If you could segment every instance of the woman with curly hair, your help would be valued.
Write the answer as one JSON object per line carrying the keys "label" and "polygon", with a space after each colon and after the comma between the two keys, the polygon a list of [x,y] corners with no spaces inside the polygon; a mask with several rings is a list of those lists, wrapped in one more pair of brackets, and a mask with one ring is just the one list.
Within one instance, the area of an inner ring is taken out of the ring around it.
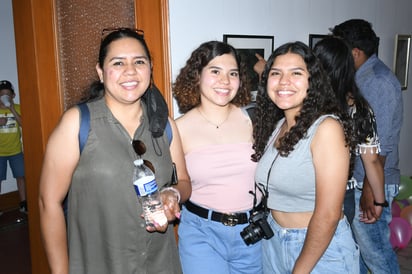
{"label": "woman with curly hair", "polygon": [[230,45],[217,41],[210,41],[202,44],[194,50],[177,77],[173,89],[174,96],[183,115],[176,122],[182,141],[187,166],[192,185],[192,196],[183,206],[178,232],[179,238],[179,250],[184,273],[261,273],[261,243],[247,246],[239,234],[248,224],[248,220],[255,199],[249,192],[254,190],[254,176],[256,165],[251,159],[253,141],[252,136],[253,128],[251,120],[243,107],[250,102],[250,91],[244,68],[235,49]]}
{"label": "woman with curly hair", "polygon": [[[347,43],[341,38],[330,36],[319,41],[314,48],[314,53],[320,60],[324,69],[328,74],[332,87],[343,110],[347,112],[351,118],[354,136],[357,144],[356,150],[351,155],[361,159],[366,176],[363,186],[364,191],[372,192],[374,199],[378,203],[384,203],[385,199],[384,182],[384,174],[383,167],[379,159],[380,145],[379,139],[377,133],[377,127],[374,112],[366,100],[361,94],[355,82],[355,67],[351,49]],[[344,201],[344,212],[351,224],[355,214],[355,187],[357,184],[356,179],[350,174]],[[377,221],[382,213],[383,207],[378,205],[369,206],[362,204],[358,213],[361,216],[360,221],[367,223],[372,223]]]}
{"label": "woman with curly hair", "polygon": [[283,44],[273,52],[266,65],[257,97],[256,122],[254,133],[256,153],[252,156],[258,163],[256,174],[256,182],[268,193],[267,206],[270,210],[268,222],[274,233],[274,237],[263,241],[263,273],[359,273],[359,252],[353,238],[349,224],[343,213],[343,203],[350,166],[351,130],[345,112],[341,111],[327,77],[318,59],[314,56],[309,47],[301,42]]}

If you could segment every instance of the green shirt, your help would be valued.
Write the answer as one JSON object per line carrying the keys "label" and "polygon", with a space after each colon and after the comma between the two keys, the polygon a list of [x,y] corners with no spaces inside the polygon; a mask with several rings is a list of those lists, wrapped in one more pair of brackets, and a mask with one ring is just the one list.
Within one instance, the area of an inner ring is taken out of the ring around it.
{"label": "green shirt", "polygon": [[[15,155],[22,152],[21,131],[20,126],[17,121],[15,116],[13,114],[9,109],[5,108],[6,109],[0,109],[0,118],[6,118],[7,120],[5,124],[0,127],[0,156],[8,156]],[[16,104],[15,103],[14,107],[17,113],[20,114],[20,105]]]}

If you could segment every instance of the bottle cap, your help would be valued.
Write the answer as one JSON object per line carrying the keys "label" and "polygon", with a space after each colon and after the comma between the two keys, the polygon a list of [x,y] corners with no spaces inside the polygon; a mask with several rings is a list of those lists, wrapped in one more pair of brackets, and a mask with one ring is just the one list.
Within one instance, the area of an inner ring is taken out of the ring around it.
{"label": "bottle cap", "polygon": [[138,159],[134,161],[134,165],[137,166],[144,164],[143,163],[143,159]]}

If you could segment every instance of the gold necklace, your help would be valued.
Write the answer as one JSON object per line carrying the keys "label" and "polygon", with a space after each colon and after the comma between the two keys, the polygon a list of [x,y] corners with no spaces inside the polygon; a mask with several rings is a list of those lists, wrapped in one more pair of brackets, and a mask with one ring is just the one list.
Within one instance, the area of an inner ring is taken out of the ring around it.
{"label": "gold necklace", "polygon": [[222,122],[217,124],[209,120],[206,116],[206,115],[203,114],[199,107],[197,109],[199,113],[203,118],[204,119],[209,123],[216,127],[216,129],[219,129],[228,119],[230,115],[232,109],[229,105],[229,110],[225,118]]}

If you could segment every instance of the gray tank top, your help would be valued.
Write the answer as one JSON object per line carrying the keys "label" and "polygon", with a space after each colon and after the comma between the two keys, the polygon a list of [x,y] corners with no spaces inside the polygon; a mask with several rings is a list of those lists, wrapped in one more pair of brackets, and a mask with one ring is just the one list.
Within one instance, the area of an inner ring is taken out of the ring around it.
{"label": "gray tank top", "polygon": [[[69,195],[68,220],[69,260],[70,273],[122,274],[129,273],[182,273],[173,228],[171,224],[166,233],[150,233],[146,231],[141,208],[132,184],[133,162],[137,157],[131,145],[132,140],[124,128],[116,119],[106,105],[104,98],[88,104],[90,112],[90,131],[89,136],[72,179]],[[153,140],[150,132],[146,109],[143,104],[144,113],[141,124],[135,133],[134,139],[143,140],[148,150],[141,158],[151,161],[154,165],[157,182],[160,187],[169,182],[172,172],[172,163],[166,134],[159,138]]]}
{"label": "gray tank top", "polygon": [[332,115],[323,115],[316,120],[308,130],[306,137],[302,139],[295,145],[294,149],[287,157],[277,156],[278,152],[273,144],[284,121],[282,118],[278,123],[277,126],[269,140],[268,144],[264,153],[258,164],[255,179],[258,184],[266,188],[267,182],[269,191],[268,206],[271,209],[287,212],[308,212],[314,210],[315,200],[315,174],[310,146],[313,138],[319,125],[325,118],[330,117],[337,119],[337,117]]}

